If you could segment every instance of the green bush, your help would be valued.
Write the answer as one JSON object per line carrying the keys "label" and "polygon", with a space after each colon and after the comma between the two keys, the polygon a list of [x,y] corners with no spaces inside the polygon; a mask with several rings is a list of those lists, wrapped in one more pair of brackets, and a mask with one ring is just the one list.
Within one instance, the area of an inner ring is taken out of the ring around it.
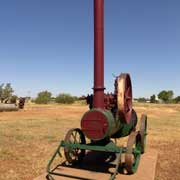
{"label": "green bush", "polygon": [[35,98],[35,103],[40,104],[48,104],[51,100],[51,96],[53,95],[49,92],[47,91],[43,91],[39,93],[38,94],[38,95],[36,99]]}
{"label": "green bush", "polygon": [[138,102],[146,103],[144,102],[146,102],[146,98],[142,97],[141,96],[138,100]]}
{"label": "green bush", "polygon": [[58,95],[55,100],[57,104],[58,103],[66,104],[70,104],[74,103],[75,99],[74,97],[69,94],[63,93],[62,93]]}
{"label": "green bush", "polygon": [[180,103],[180,96],[176,96],[178,97],[174,98],[173,102],[176,103]]}
{"label": "green bush", "polygon": [[150,98],[150,103],[156,103],[156,97],[154,93]]}
{"label": "green bush", "polygon": [[174,93],[172,90],[167,90],[169,91],[164,90],[162,91],[158,94],[158,98],[164,102],[166,103],[170,103],[172,101]]}

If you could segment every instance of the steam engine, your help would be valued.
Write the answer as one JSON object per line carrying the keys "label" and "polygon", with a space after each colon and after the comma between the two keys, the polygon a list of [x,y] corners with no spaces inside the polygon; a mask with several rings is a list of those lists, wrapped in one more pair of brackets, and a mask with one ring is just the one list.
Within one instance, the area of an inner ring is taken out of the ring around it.
{"label": "steam engine", "polygon": [[120,76],[116,77],[114,85],[115,90],[114,93],[112,93],[104,94],[104,107],[103,109],[97,108],[93,108],[93,102],[94,97],[93,95],[87,96],[87,102],[89,105],[90,110],[84,114],[84,115],[81,120],[81,127],[84,134],[90,139],[94,141],[97,141],[110,138],[110,137],[115,138],[123,137],[129,135],[132,130],[135,129],[137,122],[137,117],[136,113],[132,108],[132,89],[130,75],[128,74],[121,74]]}
{"label": "steam engine", "polygon": [[[81,124],[81,128],[73,128],[68,131],[63,141],[61,141],[55,153],[49,162],[47,168],[48,177],[52,177],[52,175],[60,176],[65,174],[54,172],[54,168],[51,168],[52,163],[57,155],[62,156],[59,149],[64,148],[64,155],[67,161],[71,165],[80,164],[88,153],[85,151],[111,152],[117,155],[115,163],[116,167],[110,178],[112,180],[116,178],[121,162],[121,154],[125,154],[124,166],[128,174],[132,174],[136,172],[140,161],[141,154],[145,152],[147,129],[147,116],[143,114],[140,120],[140,126],[139,130],[136,129],[137,119],[136,113],[132,107],[132,87],[130,75],[127,73],[123,73],[116,77],[114,85],[114,93],[105,94],[104,79],[104,0],[94,0],[94,78],[93,95],[88,95],[86,99],[90,109],[82,116],[80,124]],[[112,141],[111,138],[119,138],[128,136],[127,147],[122,147]],[[86,144],[86,137],[91,140]]]}

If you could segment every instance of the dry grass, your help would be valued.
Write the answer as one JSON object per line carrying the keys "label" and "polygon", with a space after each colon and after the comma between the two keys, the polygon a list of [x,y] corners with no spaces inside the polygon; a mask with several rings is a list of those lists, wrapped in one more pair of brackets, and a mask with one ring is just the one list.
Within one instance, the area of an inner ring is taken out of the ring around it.
{"label": "dry grass", "polygon": [[[8,179],[9,180],[31,180],[40,174],[44,171],[48,161],[57,146],[59,142],[64,136],[66,132],[69,128],[79,127],[81,117],[88,108],[82,105],[73,105],[69,106],[55,105],[46,105],[42,106],[33,105],[25,107],[27,109],[17,112],[6,112],[0,113],[0,180]],[[142,112],[148,113],[148,144],[149,148],[154,148],[158,150],[159,154],[156,175],[156,180],[180,180],[180,172],[179,174],[180,166],[180,105],[163,105],[141,104],[134,104],[139,117]]]}

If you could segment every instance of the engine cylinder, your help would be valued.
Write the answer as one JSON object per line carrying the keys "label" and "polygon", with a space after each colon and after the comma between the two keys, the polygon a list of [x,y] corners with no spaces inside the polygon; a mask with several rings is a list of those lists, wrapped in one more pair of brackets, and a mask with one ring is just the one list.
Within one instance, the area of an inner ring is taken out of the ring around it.
{"label": "engine cylinder", "polygon": [[81,120],[81,126],[82,130],[86,136],[87,137],[92,140],[96,141],[101,140],[107,137],[109,137],[116,132],[118,128],[117,128],[115,120],[111,112],[107,110],[97,109],[93,109],[85,113]]}

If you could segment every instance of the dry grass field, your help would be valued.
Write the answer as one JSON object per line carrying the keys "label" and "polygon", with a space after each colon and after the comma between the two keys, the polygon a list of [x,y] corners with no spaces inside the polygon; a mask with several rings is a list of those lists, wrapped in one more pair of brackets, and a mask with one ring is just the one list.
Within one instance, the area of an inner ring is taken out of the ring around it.
{"label": "dry grass field", "polygon": [[[31,180],[35,177],[44,172],[46,166],[49,159],[60,141],[64,136],[66,132],[69,128],[79,127],[80,119],[84,112],[88,109],[87,106],[79,105],[27,105],[24,111],[12,112],[0,112],[0,180]],[[156,172],[156,180],[180,180],[180,105],[164,105],[142,104],[135,104],[134,108],[137,112],[139,117],[142,112],[147,113],[148,117],[148,148],[153,148],[157,150],[159,154]]]}

